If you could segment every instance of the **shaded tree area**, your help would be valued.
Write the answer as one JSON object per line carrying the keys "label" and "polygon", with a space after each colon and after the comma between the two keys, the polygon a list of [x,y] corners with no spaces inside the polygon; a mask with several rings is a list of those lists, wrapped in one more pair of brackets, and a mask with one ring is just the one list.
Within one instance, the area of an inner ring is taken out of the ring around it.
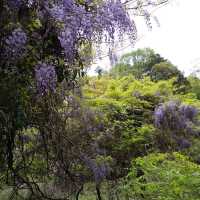
{"label": "shaded tree area", "polygon": [[[101,115],[84,107],[84,102],[81,98],[81,92],[80,88],[81,80],[85,73],[85,66],[89,65],[93,58],[93,51],[97,51],[94,47],[100,45],[106,34],[109,43],[113,44],[116,32],[122,37],[127,34],[132,41],[136,39],[136,28],[122,2],[118,1],[101,1],[103,2],[66,0],[58,1],[50,1],[36,0],[32,1],[22,0],[2,0],[0,4],[0,99],[0,124],[1,132],[0,136],[1,142],[0,148],[1,188],[7,187],[11,189],[11,193],[6,197],[13,199],[68,199],[75,195],[77,200],[84,184],[90,181],[96,184],[96,191],[100,200],[99,184],[106,175],[108,170],[104,155],[99,148],[95,139],[105,129],[101,123]],[[24,198],[23,191],[28,193]]]}
{"label": "shaded tree area", "polygon": [[[86,68],[93,60],[95,52],[99,52],[101,43],[107,43],[110,48],[114,46],[115,40],[127,37],[133,42],[137,37],[137,30],[131,16],[130,9],[136,15],[142,15],[149,26],[151,19],[148,9],[165,3],[168,1],[155,1],[139,0],[131,2],[111,1],[85,1],[63,0],[59,1],[27,0],[1,0],[0,5],[0,166],[0,199],[31,200],[91,199],[90,195],[95,199],[119,199],[121,194],[121,181],[126,181],[126,177],[133,168],[131,163],[134,159],[146,157],[151,153],[170,153],[178,151],[191,159],[190,163],[199,163],[199,111],[199,100],[195,82],[187,79],[169,62],[151,50],[141,50],[129,56],[132,61],[125,61],[130,58],[124,57],[124,66],[134,61],[137,69],[133,69],[133,76],[126,76],[130,70],[125,67],[123,76],[112,78],[103,74],[101,68],[96,71],[100,74],[98,78],[91,78],[86,76]],[[168,122],[170,118],[177,120],[177,125],[172,122]],[[166,124],[158,123],[161,117]],[[166,70],[162,70],[159,65],[166,66]],[[161,110],[163,115],[156,114]]]}

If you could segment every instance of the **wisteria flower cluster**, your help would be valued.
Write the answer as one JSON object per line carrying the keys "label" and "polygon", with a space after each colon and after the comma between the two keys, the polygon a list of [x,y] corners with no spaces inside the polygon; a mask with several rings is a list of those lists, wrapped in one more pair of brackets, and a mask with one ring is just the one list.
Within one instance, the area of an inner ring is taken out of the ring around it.
{"label": "wisteria flower cluster", "polygon": [[154,115],[155,119],[155,126],[160,129],[165,131],[170,130],[173,132],[181,131],[186,130],[191,130],[190,125],[195,122],[196,117],[198,113],[197,109],[195,107],[188,105],[182,105],[178,102],[174,101],[170,101],[170,102],[164,104],[156,108]]}
{"label": "wisteria flower cluster", "polygon": [[56,87],[57,77],[55,69],[55,67],[51,65],[45,64],[47,63],[44,63],[40,64],[36,67],[35,72],[36,82],[38,93],[43,96],[44,95],[45,95],[49,92],[55,92]]}
{"label": "wisteria flower cluster", "polygon": [[[83,69],[85,63],[88,65],[91,63],[93,56],[92,52],[96,52],[91,48],[96,47],[97,53],[100,48],[100,44],[104,42],[109,45],[110,49],[114,47],[115,38],[121,39],[127,36],[133,41],[135,41],[137,36],[137,32],[134,20],[130,17],[128,9],[130,5],[122,0],[108,0],[98,1],[88,0],[84,1],[68,0],[51,1],[51,0],[42,1],[36,0],[9,0],[4,3],[6,8],[13,13],[13,18],[19,15],[19,19],[15,19],[21,28],[16,29],[5,39],[6,49],[5,54],[14,61],[20,59],[24,54],[26,44],[33,51],[34,57],[41,59],[47,57],[55,58],[60,57],[64,59],[65,65],[70,66],[73,72],[74,67]],[[146,0],[136,0],[136,9],[142,9],[143,5],[149,5],[153,3]],[[117,58],[115,54],[108,52],[112,66],[117,62]],[[24,21],[30,21],[35,22],[28,27],[21,24],[20,17],[22,21],[27,18],[31,18]],[[40,49],[38,42],[41,42],[42,49]],[[26,10],[26,12],[22,14],[22,10]],[[35,41],[38,37],[41,41]],[[74,65],[79,65],[78,67]],[[62,75],[58,77],[63,77]]]}
{"label": "wisteria flower cluster", "polygon": [[23,54],[25,50],[25,46],[27,42],[27,36],[25,32],[20,28],[16,28],[11,34],[5,41],[6,45],[6,51],[7,55],[9,55],[11,59],[13,59],[20,58]]}
{"label": "wisteria flower cluster", "polygon": [[92,42],[100,43],[104,37],[106,41],[113,40],[116,33],[120,34],[121,36],[125,33],[131,35],[135,40],[136,34],[136,30],[135,25],[129,16],[125,8],[120,0],[110,0],[101,2],[99,5],[91,2],[86,2],[82,5],[77,3],[73,0],[61,0],[58,5],[53,5],[53,8],[49,9],[50,14],[54,20],[63,24],[61,29],[59,31],[59,37],[60,43],[64,50],[68,62],[73,61],[76,55],[78,45],[81,40]]}

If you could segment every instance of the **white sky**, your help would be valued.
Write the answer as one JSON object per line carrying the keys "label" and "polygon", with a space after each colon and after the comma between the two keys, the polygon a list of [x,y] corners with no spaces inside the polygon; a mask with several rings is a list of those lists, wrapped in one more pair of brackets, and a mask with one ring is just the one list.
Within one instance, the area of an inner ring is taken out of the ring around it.
{"label": "white sky", "polygon": [[[200,66],[200,0],[173,0],[172,3],[157,10],[153,14],[159,19],[160,27],[153,23],[153,29],[149,32],[143,19],[136,19],[136,23],[138,30],[139,40],[134,47],[128,47],[122,50],[121,51],[117,50],[117,54],[119,55],[141,48],[149,47],[155,50],[155,52],[160,54],[164,57],[168,59],[187,75],[193,71],[195,66]],[[105,69],[108,69],[110,66],[108,58],[104,58],[103,60],[97,60],[91,69],[96,69],[96,66],[100,66]]]}

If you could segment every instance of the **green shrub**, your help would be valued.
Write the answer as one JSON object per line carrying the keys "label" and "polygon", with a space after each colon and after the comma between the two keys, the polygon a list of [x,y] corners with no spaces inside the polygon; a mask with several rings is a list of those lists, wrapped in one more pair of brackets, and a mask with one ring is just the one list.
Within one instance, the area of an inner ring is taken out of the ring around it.
{"label": "green shrub", "polygon": [[200,166],[192,162],[186,157],[178,153],[166,154],[156,153],[154,154],[150,154],[147,156],[138,158],[132,162],[132,166],[126,180],[125,185],[121,187],[122,195],[124,197],[127,199],[144,200],[200,200]]}

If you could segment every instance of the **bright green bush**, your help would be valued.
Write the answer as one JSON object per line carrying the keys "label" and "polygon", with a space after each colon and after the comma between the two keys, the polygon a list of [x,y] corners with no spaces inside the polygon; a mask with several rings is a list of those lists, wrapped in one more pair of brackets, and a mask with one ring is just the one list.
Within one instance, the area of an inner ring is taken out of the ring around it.
{"label": "bright green bush", "polygon": [[[106,132],[106,139],[104,138],[101,146],[106,149],[108,154],[112,157],[115,162],[115,168],[118,170],[126,171],[130,165],[131,159],[146,155],[149,153],[154,152],[165,151],[159,147],[160,141],[165,141],[166,137],[170,140],[168,134],[163,134],[154,128],[154,112],[156,107],[165,102],[172,101],[177,101],[181,103],[194,106],[200,109],[200,102],[197,98],[196,94],[192,93],[181,94],[178,93],[174,94],[174,86],[175,78],[168,80],[161,80],[157,82],[152,81],[148,76],[140,80],[136,80],[132,74],[128,76],[124,76],[120,78],[112,78],[108,76],[103,76],[100,78],[89,78],[87,83],[83,89],[83,93],[86,99],[87,105],[104,114],[104,124]],[[195,156],[194,160],[196,160],[196,153],[191,153],[191,156]],[[179,149],[178,146],[176,149],[169,147],[172,151]],[[199,127],[193,127],[196,129]]]}
{"label": "bright green bush", "polygon": [[147,156],[138,158],[132,162],[132,166],[126,180],[126,184],[121,187],[122,195],[124,197],[127,199],[144,200],[200,200],[200,166],[190,161],[189,158],[177,153],[168,154],[154,153]]}

